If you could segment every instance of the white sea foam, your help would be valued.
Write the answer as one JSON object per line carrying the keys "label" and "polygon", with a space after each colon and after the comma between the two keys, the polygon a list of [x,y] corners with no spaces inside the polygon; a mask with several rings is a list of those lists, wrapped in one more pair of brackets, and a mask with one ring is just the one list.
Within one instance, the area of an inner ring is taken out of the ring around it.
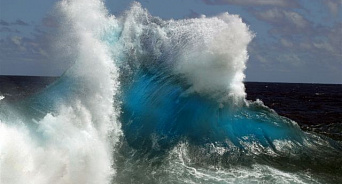
{"label": "white sea foam", "polygon": [[243,82],[245,65],[248,58],[247,51],[247,46],[253,36],[246,25],[242,22],[241,18],[236,15],[232,15],[225,13],[216,17],[187,20],[176,22],[175,25],[180,26],[186,34],[193,34],[194,39],[191,43],[191,47],[184,49],[175,68],[175,72],[184,75],[193,85],[192,90],[203,93],[208,93],[214,96],[220,100],[224,100],[226,97],[243,98],[245,97],[245,90]]}
{"label": "white sea foam", "polygon": [[[169,20],[165,21],[151,16],[139,3],[134,3],[131,9],[124,14],[120,19],[123,28],[120,39],[123,52],[128,54],[131,59],[138,58],[135,64],[138,65],[142,62],[148,62],[143,65],[159,65],[154,61],[167,63],[175,75],[184,77],[187,82],[191,87],[187,92],[196,92],[206,94],[220,101],[230,98],[241,100],[245,98],[245,90],[243,82],[245,76],[243,72],[246,67],[246,62],[248,58],[247,50],[247,46],[254,36],[249,30],[247,26],[238,15],[233,15],[226,13],[213,17],[207,17],[203,16],[197,19]],[[141,59],[148,54],[148,60]]]}
{"label": "white sea foam", "polygon": [[[38,134],[42,134],[39,140],[24,126],[19,125],[13,126],[9,126],[1,122],[0,131],[1,163],[1,182],[9,184],[14,183],[30,183],[34,184],[57,183],[109,183],[113,172],[111,165],[111,155],[106,144],[99,135],[97,130],[91,125],[91,115],[85,113],[83,108],[75,110],[69,107],[61,111],[59,115],[55,116],[48,114],[44,119],[39,122]],[[80,115],[85,116],[80,119]]]}
{"label": "white sea foam", "polygon": [[[14,118],[8,122],[1,122],[0,132],[1,168],[1,183],[32,183],[36,184],[55,183],[109,183],[115,173],[112,157],[114,145],[118,139],[120,128],[117,118],[119,109],[115,108],[114,98],[119,84],[117,81],[118,73],[107,47],[101,40],[102,32],[106,27],[115,23],[114,17],[109,17],[102,1],[98,0],[83,1],[79,0],[63,0],[57,4],[57,10],[61,15],[61,37],[57,39],[61,46],[65,46],[66,50],[70,49],[72,53],[68,57],[74,61],[74,66],[61,77],[72,81],[73,86],[69,86],[72,99],[62,99],[58,103],[57,112],[49,113],[42,119],[36,122],[38,128],[31,132],[28,122],[19,122]],[[54,92],[46,96],[54,97]],[[59,84],[55,84],[57,89]]]}

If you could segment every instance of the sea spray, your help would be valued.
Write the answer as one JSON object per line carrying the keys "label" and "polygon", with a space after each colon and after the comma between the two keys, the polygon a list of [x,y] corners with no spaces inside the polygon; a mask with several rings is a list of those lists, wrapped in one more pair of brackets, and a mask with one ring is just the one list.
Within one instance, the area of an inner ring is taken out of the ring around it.
{"label": "sea spray", "polygon": [[117,80],[118,72],[110,55],[108,47],[101,40],[102,31],[115,22],[114,17],[109,16],[102,1],[94,0],[85,1],[63,0],[56,5],[60,20],[60,38],[56,38],[56,45],[66,46],[73,52],[68,56],[74,64],[58,81],[43,92],[21,104],[18,109],[32,109],[39,112],[47,112],[43,118],[23,119],[14,117],[7,119],[8,122],[1,122],[1,182],[7,183],[109,183],[115,173],[112,156],[114,147],[120,133],[120,128],[117,118],[119,110],[115,104],[114,99],[119,84]]}
{"label": "sea spray", "polygon": [[138,3],[133,3],[131,8],[118,17],[110,16],[101,0],[64,0],[56,4],[60,25],[60,31],[54,45],[61,57],[73,63],[72,67],[63,74],[60,79],[38,94],[14,104],[2,105],[0,111],[0,144],[1,182],[8,183],[178,183],[249,183],[258,182],[281,183],[336,183],[341,181],[342,147],[340,143],[318,135],[301,131],[295,122],[279,115],[274,111],[263,105],[261,101],[252,102],[246,101],[243,82],[245,68],[248,57],[247,46],[254,36],[239,16],[226,13],[212,17],[178,20],[164,20],[152,16]]}
{"label": "sea spray", "polygon": [[[239,16],[226,13],[213,17],[203,17],[194,19],[174,20],[165,21],[157,17],[151,16],[146,9],[143,9],[139,3],[133,3],[131,9],[125,12],[123,16],[118,19],[122,28],[118,42],[112,43],[115,55],[122,64],[118,66],[123,68],[121,72],[127,72],[127,67],[133,76],[143,68],[152,72],[160,71],[160,75],[170,75],[177,76],[183,79],[186,85],[190,85],[188,93],[198,93],[210,96],[217,101],[225,101],[233,98],[235,103],[241,102],[245,97],[245,91],[243,81],[245,76],[243,72],[246,67],[246,62],[248,58],[247,50],[247,46],[254,36],[246,24],[244,24]],[[106,33],[110,38],[118,31],[114,30]],[[118,43],[120,48],[118,53]]]}
{"label": "sea spray", "polygon": [[[120,71],[122,111],[120,118],[125,138],[120,143],[119,155],[116,160],[118,164],[118,174],[114,181],[121,183],[131,181],[148,183],[153,182],[197,182],[226,183],[233,182],[248,183],[262,181],[276,183],[289,182],[300,183],[325,181],[330,182],[342,180],[336,173],[342,168],[334,163],[341,163],[342,149],[340,144],[328,139],[301,131],[296,122],[279,115],[274,111],[263,105],[261,101],[251,102],[245,100],[245,91],[243,83],[245,64],[248,58],[247,46],[254,36],[237,15],[223,14],[213,17],[179,20],[164,20],[152,16],[136,2],[118,19],[121,27],[120,36],[112,45],[114,58],[118,58]],[[310,174],[321,172],[317,178],[313,178]],[[109,31],[106,35],[118,35],[113,31]],[[308,169],[310,173],[302,172],[302,167]],[[183,144],[182,151],[175,148]],[[134,172],[139,168],[142,172]],[[174,155],[185,156],[180,158]]]}

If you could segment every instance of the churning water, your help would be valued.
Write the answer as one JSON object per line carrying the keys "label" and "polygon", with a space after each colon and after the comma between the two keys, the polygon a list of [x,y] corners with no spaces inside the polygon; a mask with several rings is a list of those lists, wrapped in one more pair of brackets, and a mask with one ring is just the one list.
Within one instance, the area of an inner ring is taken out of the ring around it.
{"label": "churning water", "polygon": [[248,59],[247,46],[253,38],[253,34],[239,16],[226,13],[213,17],[178,20],[164,20],[152,16],[138,3],[132,4],[131,8],[118,17],[109,14],[101,0],[63,0],[56,5],[61,26],[55,46],[63,57],[69,58],[74,64],[62,77],[40,93],[20,101],[6,104],[2,98],[0,116],[1,183],[104,183],[297,183],[334,183],[342,181],[342,147],[340,143],[319,135],[301,131],[296,122],[281,116],[258,101],[247,101],[243,82],[246,63]]}

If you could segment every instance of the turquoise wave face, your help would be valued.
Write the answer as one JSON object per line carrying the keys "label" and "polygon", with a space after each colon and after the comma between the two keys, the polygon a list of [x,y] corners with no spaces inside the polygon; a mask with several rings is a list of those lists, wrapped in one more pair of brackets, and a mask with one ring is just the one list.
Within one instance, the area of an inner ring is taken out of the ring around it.
{"label": "turquoise wave face", "polygon": [[[180,78],[166,74],[161,70],[141,70],[132,78],[132,82],[124,84],[120,98],[122,102],[120,119],[125,140],[122,144],[122,154],[128,161],[124,159],[121,166],[125,170],[119,170],[120,174],[117,181],[126,180],[125,175],[132,176],[147,175],[151,171],[159,173],[158,178],[170,180],[164,173],[174,172],[180,175],[180,181],[186,178],[182,173],[183,165],[163,167],[165,163],[179,162],[185,164],[187,169],[216,168],[226,169],[235,168],[239,171],[243,167],[252,168],[259,165],[279,169],[285,172],[290,172],[300,173],[303,168],[309,169],[311,173],[317,174],[324,182],[332,182],[340,179],[336,174],[341,168],[334,163],[341,162],[342,149],[341,144],[327,138],[303,132],[295,122],[279,115],[259,102],[245,101],[242,106],[232,105],[232,101],[219,102],[207,95],[189,92],[190,86]],[[135,170],[142,167],[144,172],[136,175],[128,170]],[[221,181],[225,176],[217,175],[218,181],[214,179],[213,183]],[[209,174],[210,169],[205,169],[204,173],[208,175],[207,181],[213,174]],[[299,180],[309,182],[314,181],[301,176]],[[241,181],[247,182],[255,180],[246,178]],[[189,181],[197,180],[194,175]],[[264,175],[269,171],[262,171]],[[277,175],[273,173],[271,178]],[[230,177],[223,179],[228,181]]]}
{"label": "turquoise wave face", "polygon": [[212,99],[208,96],[195,93],[187,93],[187,86],[183,84],[178,80],[173,77],[162,77],[162,75],[141,72],[136,75],[133,83],[125,87],[122,94],[122,110],[121,121],[125,135],[129,142],[132,146],[140,149],[153,150],[155,145],[165,148],[172,146],[182,139],[185,139],[195,144],[216,143],[228,146],[234,146],[244,149],[244,143],[257,143],[264,147],[269,147],[276,149],[273,143],[274,140],[287,141],[291,141],[302,146],[305,136],[299,128],[295,122],[277,115],[275,112],[260,104],[247,102],[241,106],[231,106],[230,101],[220,103]]}
{"label": "turquoise wave face", "polygon": [[[155,168],[150,164],[156,161],[160,167],[166,167],[159,172],[172,172],[165,163],[174,162],[169,156],[181,155],[179,162],[186,163],[186,167],[196,165],[207,167],[229,168],[235,165],[252,167],[259,164],[292,171],[304,168],[309,168],[318,172],[323,168],[324,172],[334,176],[341,167],[334,165],[338,155],[342,154],[341,144],[327,138],[303,132],[294,121],[281,116],[258,101],[254,102],[246,101],[242,79],[246,60],[246,47],[252,36],[246,27],[237,25],[237,31],[244,33],[241,35],[228,28],[232,22],[239,24],[235,19],[225,15],[215,18],[174,21],[166,21],[153,17],[137,6],[133,6],[132,10],[127,12],[126,16],[122,20],[120,34],[116,34],[116,30],[109,31],[103,40],[111,40],[111,35],[121,35],[114,41],[106,41],[114,50],[114,57],[120,72],[120,93],[118,97],[121,109],[119,117],[123,132],[121,147],[123,160],[120,167],[132,170],[139,168],[145,168],[147,172],[158,172],[159,168]],[[123,175],[129,175],[135,174],[124,169],[119,171]],[[220,30],[229,34],[213,34],[216,30]],[[315,162],[315,166],[311,166],[311,162]],[[187,155],[186,159],[183,154]]]}

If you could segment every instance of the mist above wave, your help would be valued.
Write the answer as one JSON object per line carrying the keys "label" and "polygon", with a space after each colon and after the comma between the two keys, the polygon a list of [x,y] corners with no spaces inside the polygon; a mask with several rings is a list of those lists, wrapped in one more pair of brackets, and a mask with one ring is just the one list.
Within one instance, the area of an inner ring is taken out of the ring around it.
{"label": "mist above wave", "polygon": [[[243,22],[239,16],[226,13],[213,17],[204,17],[192,19],[172,20],[163,20],[157,17],[153,17],[138,3],[133,3],[131,9],[125,12],[123,16],[118,18],[121,29],[119,34],[117,29],[109,30],[104,38],[113,45],[112,50],[120,62],[122,68],[130,69],[130,72],[136,72],[143,67],[150,71],[155,70],[159,70],[162,75],[172,75],[183,79],[190,86],[188,93],[201,93],[210,96],[218,101],[224,101],[229,98],[233,98],[237,101],[241,101],[245,96],[245,91],[243,82],[245,65],[248,58],[247,50],[247,46],[254,36],[249,30],[247,25]],[[118,35],[117,41],[113,42],[113,35]]]}

